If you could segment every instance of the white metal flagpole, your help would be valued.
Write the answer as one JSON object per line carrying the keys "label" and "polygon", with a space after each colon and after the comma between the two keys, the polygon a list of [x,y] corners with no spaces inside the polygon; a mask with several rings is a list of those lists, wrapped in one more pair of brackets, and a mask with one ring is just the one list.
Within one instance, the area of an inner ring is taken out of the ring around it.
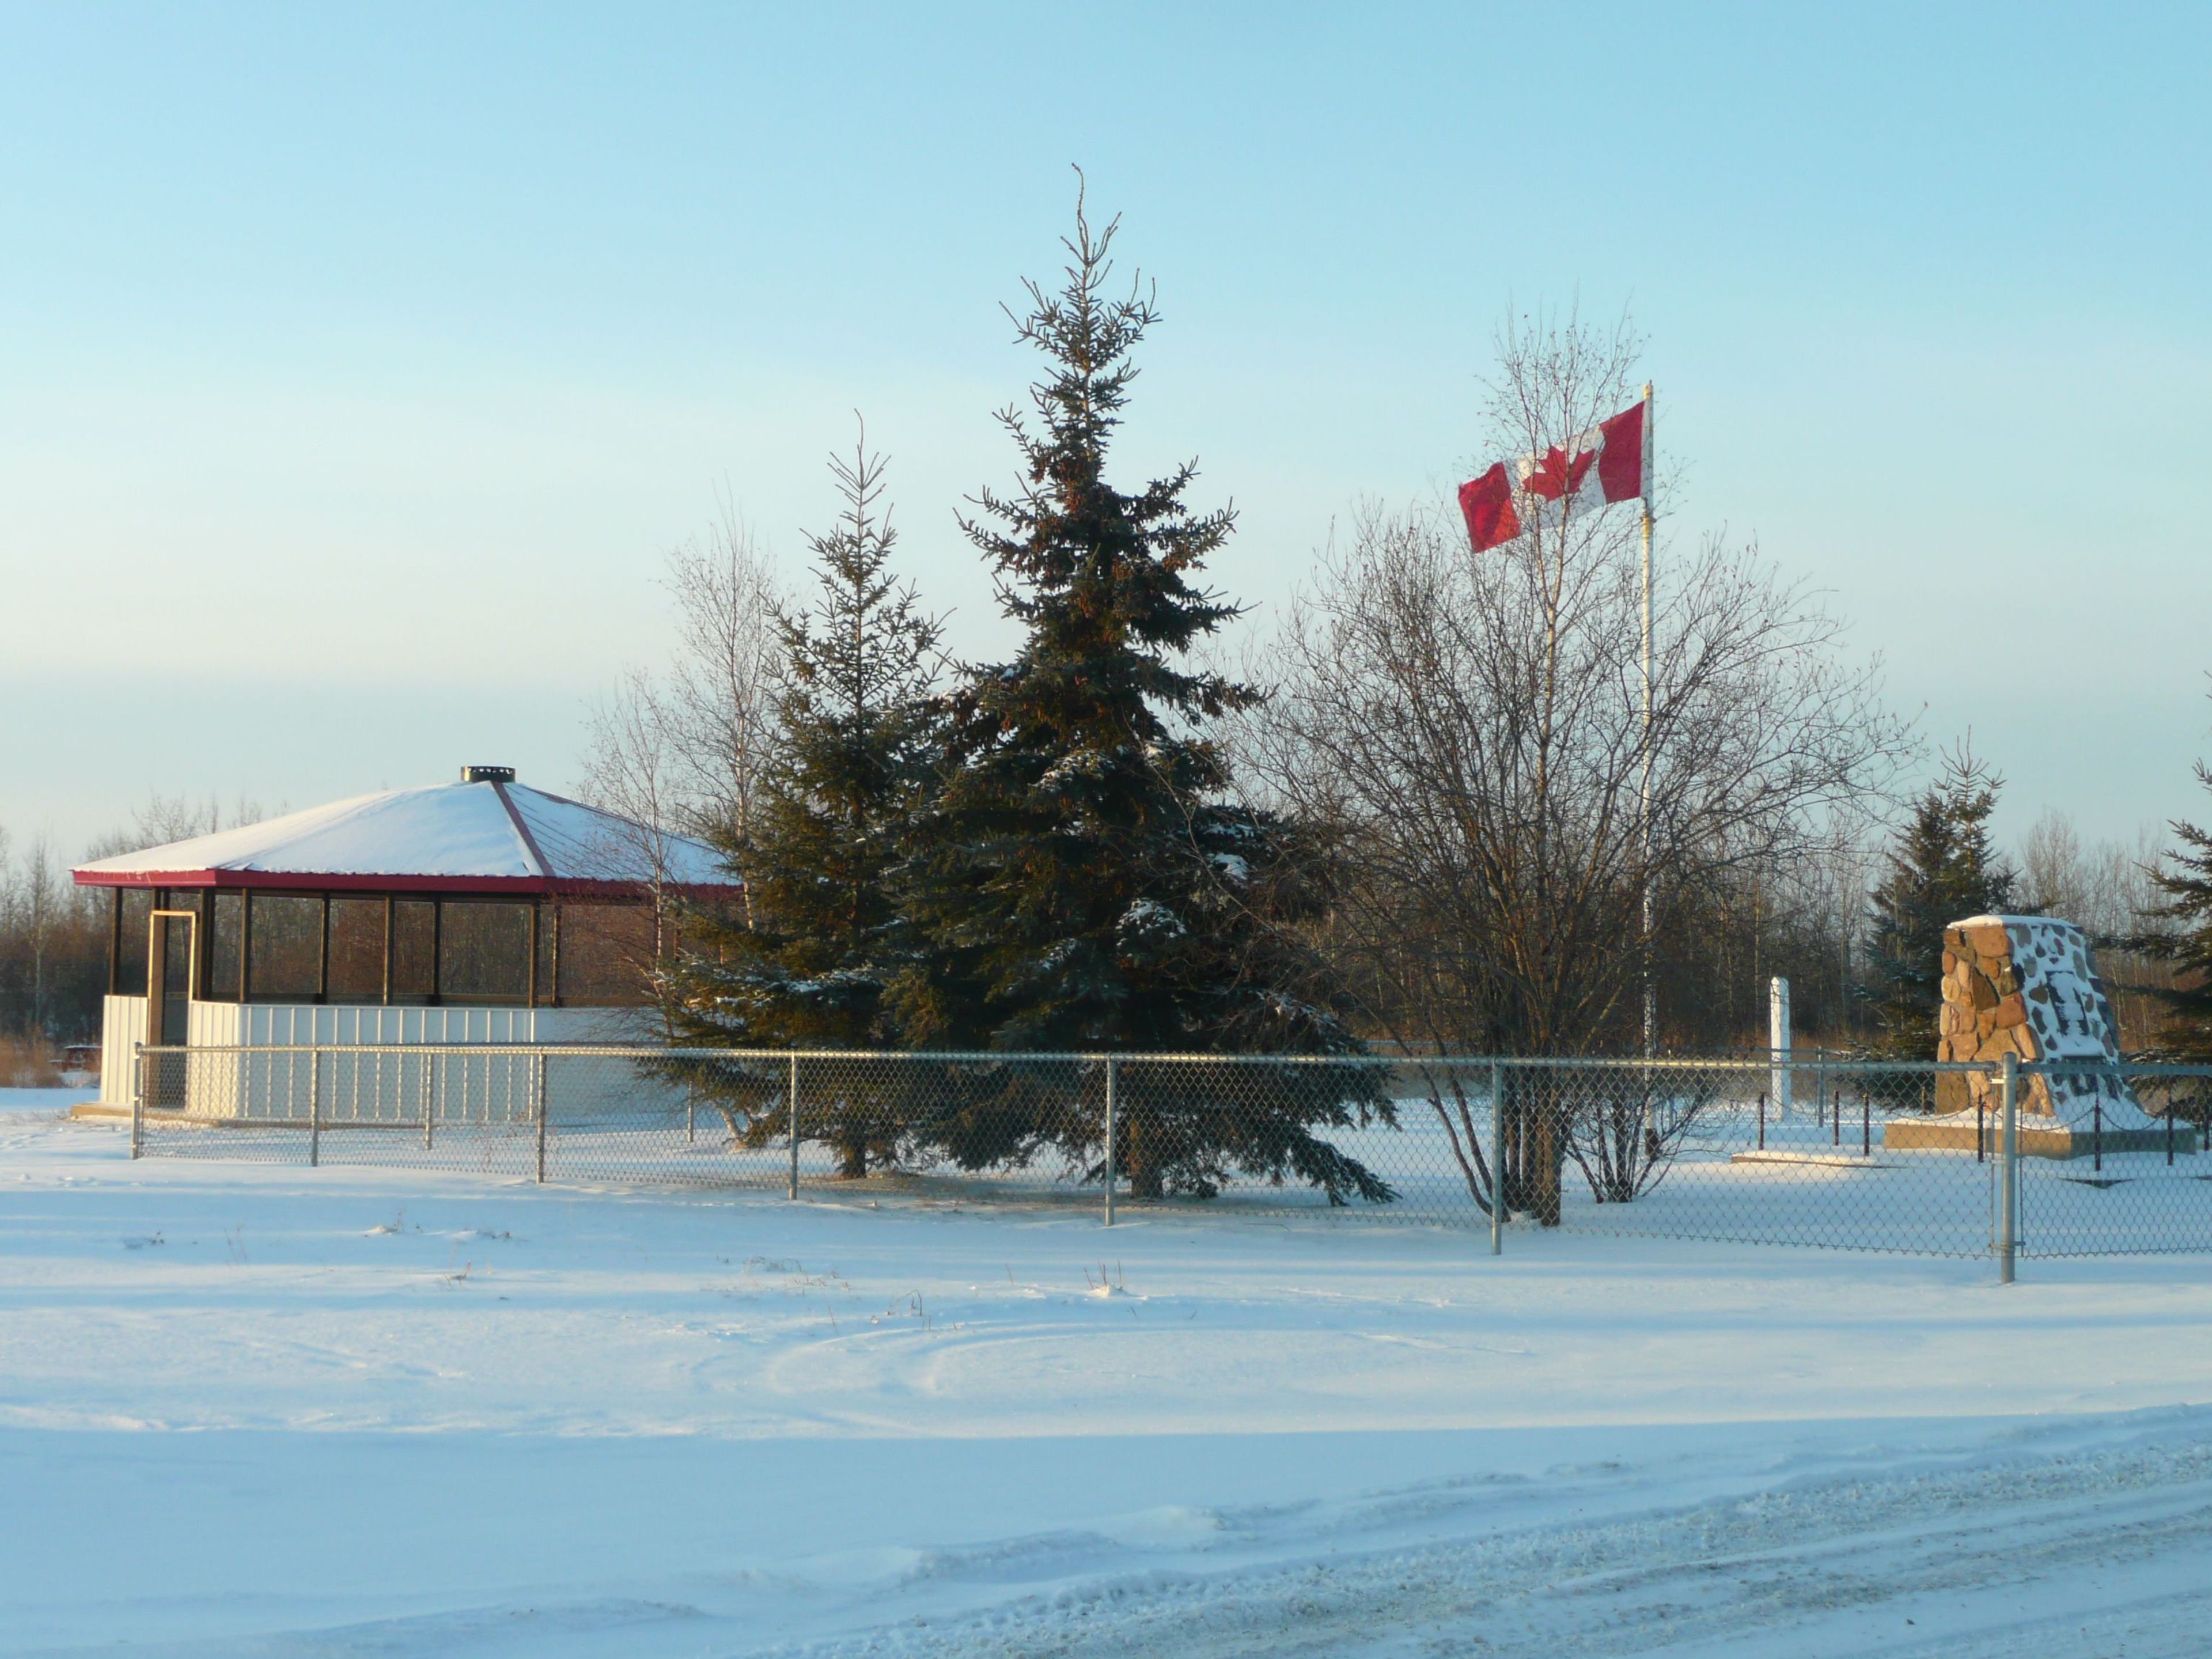
{"label": "white metal flagpole", "polygon": [[1641,592],[1642,608],[1643,749],[1641,820],[1643,881],[1641,898],[1643,945],[1643,1047],[1647,1059],[1656,1055],[1656,992],[1652,963],[1654,909],[1651,867],[1654,690],[1652,598],[1653,496],[1652,464],[1655,454],[1652,383],[1646,382],[1643,388],[1642,523]]}

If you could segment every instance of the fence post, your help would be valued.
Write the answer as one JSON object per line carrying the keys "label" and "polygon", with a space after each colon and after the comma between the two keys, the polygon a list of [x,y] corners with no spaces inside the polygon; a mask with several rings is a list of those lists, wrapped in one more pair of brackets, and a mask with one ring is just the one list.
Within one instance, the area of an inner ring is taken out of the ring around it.
{"label": "fence post", "polygon": [[1502,1065],[1494,1055],[1491,1062],[1491,1094],[1493,1149],[1492,1200],[1490,1209],[1491,1231],[1491,1251],[1493,1255],[1501,1255],[1504,1212],[1505,1170],[1504,1115],[1502,1090]]}
{"label": "fence post", "polygon": [[1109,1054],[1106,1060],[1104,1109],[1105,1133],[1103,1224],[1110,1227],[1115,1222],[1115,1190],[1116,1174],[1116,1092],[1118,1059]]}
{"label": "fence post", "polygon": [[1870,1096],[1862,1093],[1862,1158],[1870,1158]]}
{"label": "fence post", "polygon": [[795,1051],[791,1056],[789,1085],[789,1164],[787,1199],[795,1201],[799,1194],[799,1066],[798,1055]]}
{"label": "fence post", "polygon": [[535,1139],[536,1182],[544,1185],[546,1178],[547,1123],[548,1088],[547,1084],[547,1056],[541,1052],[536,1056]]}
{"label": "fence post", "polygon": [[143,1043],[134,1042],[132,1048],[131,1119],[129,1157],[135,1161],[142,1156],[143,1139],[143,1109],[147,1082],[148,1062]]}
{"label": "fence post", "polygon": [[435,1112],[437,1072],[434,1055],[426,1048],[422,1057],[422,1075],[423,1145],[426,1150],[432,1148]]}
{"label": "fence post", "polygon": [[1759,1095],[1757,1107],[1757,1134],[1756,1146],[1758,1149],[1763,1151],[1765,1146],[1766,1114],[1767,1095],[1763,1091]]}
{"label": "fence post", "polygon": [[310,1051],[310,1167],[319,1167],[320,1123],[319,1103],[320,1048]]}
{"label": "fence post", "polygon": [[2093,1171],[2101,1174],[2102,1160],[2101,1087],[2093,1099]]}
{"label": "fence post", "polygon": [[2017,1241],[2017,1107],[2018,1055],[2007,1053],[2002,1061],[2001,1115],[1999,1139],[1999,1277],[2002,1284],[2014,1283]]}

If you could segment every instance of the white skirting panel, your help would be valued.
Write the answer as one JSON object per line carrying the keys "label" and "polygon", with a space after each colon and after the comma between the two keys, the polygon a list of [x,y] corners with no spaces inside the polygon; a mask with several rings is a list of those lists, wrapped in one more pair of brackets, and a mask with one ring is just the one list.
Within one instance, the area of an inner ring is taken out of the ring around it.
{"label": "white skirting panel", "polygon": [[144,996],[108,995],[103,998],[101,1064],[100,1103],[128,1108],[136,1085],[135,1048],[146,1039],[147,1000]]}
{"label": "white skirting panel", "polygon": [[[440,1054],[455,1045],[653,1043],[659,1034],[648,1012],[640,1010],[196,1003],[190,1008],[187,1048],[179,1073],[173,1060],[165,1091],[189,1116],[416,1126],[514,1123],[533,1121],[542,1097],[552,1119],[680,1109],[683,1091],[617,1058]],[[146,1029],[145,998],[108,997],[103,1016],[107,1054],[128,1057]],[[103,1068],[102,1102],[129,1106],[133,1070],[127,1061]],[[254,1052],[251,1050],[374,1045],[386,1051],[370,1054]]]}

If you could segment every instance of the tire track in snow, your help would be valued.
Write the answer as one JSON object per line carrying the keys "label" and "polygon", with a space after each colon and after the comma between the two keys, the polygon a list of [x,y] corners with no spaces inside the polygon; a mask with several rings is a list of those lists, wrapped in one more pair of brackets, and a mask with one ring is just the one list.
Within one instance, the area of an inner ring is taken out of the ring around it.
{"label": "tire track in snow", "polygon": [[1999,1656],[2112,1651],[2144,1658],[2203,1652],[2212,1593],[2184,1587],[2212,1583],[2212,1444],[2189,1442],[2081,1453],[2034,1462],[1834,1480],[1673,1511],[1212,1575],[1158,1571],[1126,1575],[959,1618],[911,1622],[775,1652],[830,1659],[857,1656],[1049,1656],[1096,1659],[1174,1652],[1200,1659],[1291,1655],[1611,1656],[1652,1651]]}

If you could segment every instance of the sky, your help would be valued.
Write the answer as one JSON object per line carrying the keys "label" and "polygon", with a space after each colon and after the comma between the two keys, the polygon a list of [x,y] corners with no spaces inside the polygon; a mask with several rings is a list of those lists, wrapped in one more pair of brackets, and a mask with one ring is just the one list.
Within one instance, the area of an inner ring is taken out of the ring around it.
{"label": "sky", "polygon": [[2212,9],[1995,7],[480,6],[0,9],[0,827],[70,856],[157,793],[293,807],[496,761],[556,791],[578,780],[588,705],[626,668],[668,655],[667,553],[732,507],[798,577],[805,532],[836,513],[826,454],[853,444],[856,410],[890,462],[902,565],[970,657],[1009,638],[957,514],[978,488],[1012,481],[1012,450],[993,419],[1036,372],[1000,307],[1057,270],[1079,165],[1160,303],[1117,464],[1127,482],[1196,457],[1198,504],[1234,503],[1239,528],[1211,573],[1261,636],[1340,520],[1363,501],[1433,500],[1477,465],[1480,392],[1502,320],[1540,306],[1634,320],[1657,392],[1662,463],[1680,471],[1660,556],[1724,532],[1824,592],[1934,751],[1964,732],[2005,778],[2004,833],[2057,807],[2095,836],[2211,809],[2190,769],[2212,749],[2212,531],[2198,406],[2212,396],[2212,328],[2202,299],[2212,234]]}

